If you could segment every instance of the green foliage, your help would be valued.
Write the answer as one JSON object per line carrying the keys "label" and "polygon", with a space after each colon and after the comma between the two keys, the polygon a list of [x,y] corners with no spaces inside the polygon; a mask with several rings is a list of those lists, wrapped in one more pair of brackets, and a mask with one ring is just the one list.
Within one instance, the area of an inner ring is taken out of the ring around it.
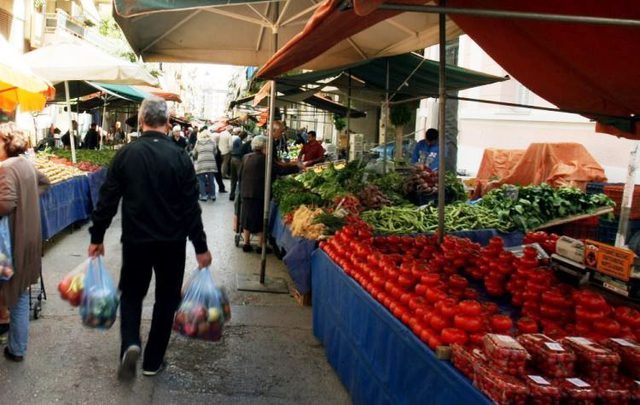
{"label": "green foliage", "polygon": [[397,127],[402,126],[406,124],[411,120],[412,116],[412,111],[406,103],[401,104],[393,105],[390,110],[390,121],[393,126]]}
{"label": "green foliage", "polygon": [[336,130],[341,131],[345,128],[346,128],[346,121],[345,117],[342,116],[337,114],[333,114],[333,120],[334,126]]}
{"label": "green foliage", "polygon": [[[110,149],[96,150],[76,149],[76,160],[79,162],[87,162],[98,165],[108,167],[110,164],[116,151]],[[61,157],[71,160],[71,150],[56,149],[51,151],[54,155]]]}
{"label": "green foliage", "polygon": [[591,212],[599,208],[613,205],[612,201],[606,196],[601,194],[589,195],[577,189],[566,187],[555,189],[546,184],[537,186],[533,185],[524,187],[505,185],[486,194],[481,201],[481,205],[494,211],[494,215],[503,220],[513,221],[518,229],[526,231],[537,228],[541,225],[554,219]]}

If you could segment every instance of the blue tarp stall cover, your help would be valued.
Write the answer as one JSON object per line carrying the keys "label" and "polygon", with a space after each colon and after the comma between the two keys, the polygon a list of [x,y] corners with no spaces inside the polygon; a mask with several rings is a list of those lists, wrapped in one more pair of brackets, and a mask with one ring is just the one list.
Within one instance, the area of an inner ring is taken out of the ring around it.
{"label": "blue tarp stall cover", "polygon": [[51,186],[40,198],[40,205],[43,239],[48,239],[75,222],[89,218],[92,209],[88,176],[78,176],[58,184]]}
{"label": "blue tarp stall cover", "polygon": [[313,292],[312,296],[313,326],[314,334],[325,347],[327,358],[350,393],[354,404],[377,404],[490,404],[489,400],[479,391],[447,361],[438,360],[432,351],[407,328],[348,276],[321,250],[316,250],[312,257]]}

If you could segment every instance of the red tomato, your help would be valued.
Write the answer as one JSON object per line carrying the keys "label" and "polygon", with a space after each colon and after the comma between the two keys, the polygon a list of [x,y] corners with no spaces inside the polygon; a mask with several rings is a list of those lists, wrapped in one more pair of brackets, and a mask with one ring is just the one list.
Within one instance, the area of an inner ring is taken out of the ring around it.
{"label": "red tomato", "polygon": [[455,328],[444,328],[441,333],[441,338],[444,343],[449,344],[457,344],[464,345],[468,340],[468,336],[466,332],[462,330]]}
{"label": "red tomato", "polygon": [[523,334],[528,333],[537,333],[538,331],[538,326],[536,321],[532,319],[527,317],[524,317],[517,320],[516,325],[519,332],[519,333]]}
{"label": "red tomato", "polygon": [[462,315],[475,316],[479,316],[482,312],[482,305],[478,301],[474,300],[463,300],[458,305],[458,310]]}
{"label": "red tomato", "polygon": [[595,329],[598,333],[603,335],[607,337],[618,337],[621,331],[621,326],[618,322],[614,320],[609,318],[604,318],[606,319],[602,319],[596,320],[593,324]]}
{"label": "red tomato", "polygon": [[481,330],[483,326],[482,318],[475,316],[456,315],[454,318],[454,323],[455,327],[468,332],[477,332]]}
{"label": "red tomato", "polygon": [[485,302],[484,304],[483,302],[484,311],[489,314],[493,314],[498,312],[498,305],[492,302]]}
{"label": "red tomato", "polygon": [[512,320],[509,316],[505,315],[493,315],[491,318],[491,327],[494,332],[501,333],[506,333],[511,331],[513,324]]}
{"label": "red tomato", "polygon": [[450,322],[449,322],[444,318],[437,314],[433,314],[433,312],[430,318],[430,324],[432,328],[436,331],[440,331],[445,328],[449,326],[450,326]]}
{"label": "red tomato", "polygon": [[468,283],[467,279],[457,274],[456,274],[449,276],[448,282],[449,286],[453,289],[459,290],[463,290],[468,287]]}
{"label": "red tomato", "polygon": [[446,299],[439,302],[440,306],[439,307],[439,311],[442,316],[448,319],[452,318],[456,315],[457,311],[457,304],[455,300],[448,298],[450,299]]}

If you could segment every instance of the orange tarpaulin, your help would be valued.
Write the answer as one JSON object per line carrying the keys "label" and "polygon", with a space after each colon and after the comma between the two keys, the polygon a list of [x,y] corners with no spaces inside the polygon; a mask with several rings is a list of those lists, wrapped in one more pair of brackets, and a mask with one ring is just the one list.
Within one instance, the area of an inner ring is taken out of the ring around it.
{"label": "orange tarpaulin", "polygon": [[606,182],[607,179],[603,168],[590,154],[583,145],[576,143],[535,143],[530,145],[521,158],[508,174],[499,180],[489,183],[488,188],[494,188],[503,184],[528,185],[535,185],[546,183],[555,187],[570,186],[585,189],[587,182]]}
{"label": "orange tarpaulin", "polygon": [[524,150],[490,149],[485,149],[479,170],[478,169],[477,179],[484,180],[500,179],[507,176],[520,160],[526,151]]}

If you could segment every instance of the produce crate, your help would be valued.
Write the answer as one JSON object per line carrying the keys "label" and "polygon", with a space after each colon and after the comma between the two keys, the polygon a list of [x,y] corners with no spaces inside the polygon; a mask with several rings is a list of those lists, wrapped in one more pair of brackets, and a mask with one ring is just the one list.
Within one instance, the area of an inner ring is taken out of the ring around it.
{"label": "produce crate", "polygon": [[[614,213],[617,217],[620,215],[621,204],[623,195],[624,185],[619,184],[611,185],[605,185],[604,189],[604,193],[615,202]],[[629,219],[640,219],[640,185],[636,185],[634,189],[633,198]]]}
{"label": "produce crate", "polygon": [[291,293],[291,294],[298,304],[302,306],[311,306],[311,292],[305,293],[307,294],[302,294],[294,287],[293,286]]}
{"label": "produce crate", "polygon": [[598,217],[590,217],[583,219],[560,225],[549,229],[550,231],[559,235],[565,235],[575,239],[583,240],[584,239],[595,239],[598,237],[599,223]]}
{"label": "produce crate", "polygon": [[[605,243],[613,245],[615,242],[616,237],[618,228],[618,220],[612,221],[600,218],[598,226],[597,235],[596,240]],[[625,240],[629,241],[632,236],[637,232],[640,231],[640,220],[629,220],[628,231]]]}
{"label": "produce crate", "polygon": [[585,192],[588,194],[599,194],[604,192],[604,188],[607,183],[597,182],[590,182],[588,183],[587,183]]}

